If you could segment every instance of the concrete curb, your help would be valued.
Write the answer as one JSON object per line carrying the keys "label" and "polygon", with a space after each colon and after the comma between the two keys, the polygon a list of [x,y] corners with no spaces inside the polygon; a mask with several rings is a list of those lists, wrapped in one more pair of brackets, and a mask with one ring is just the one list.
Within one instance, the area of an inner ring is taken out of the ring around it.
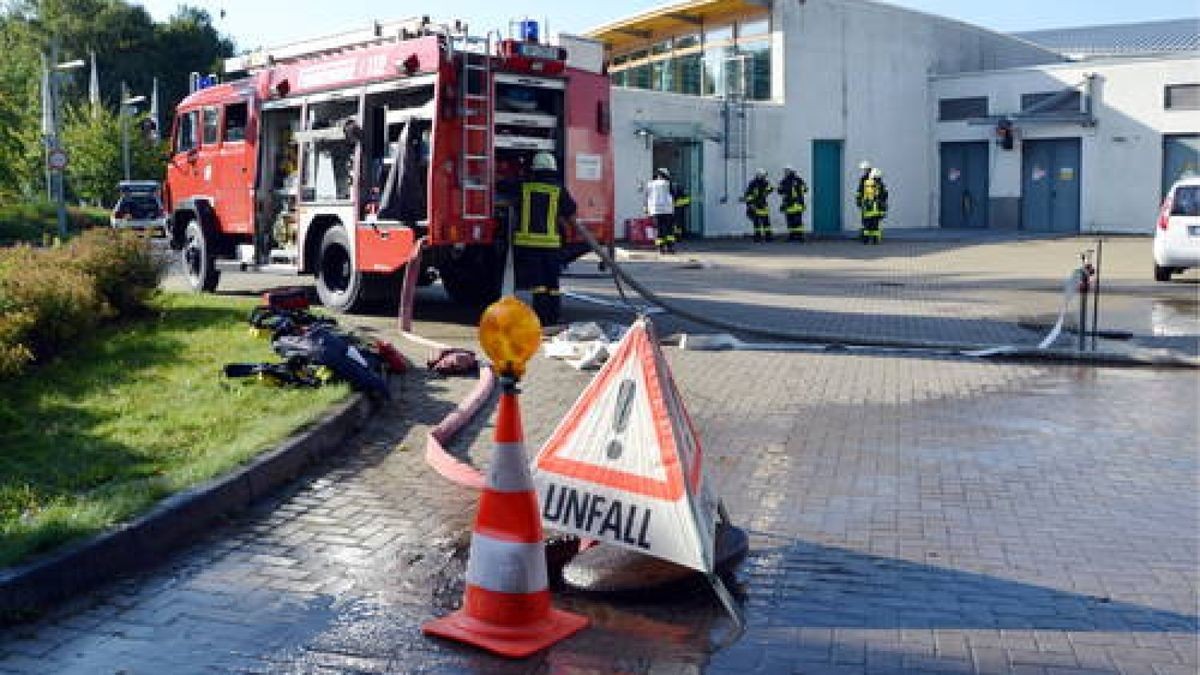
{"label": "concrete curb", "polygon": [[364,426],[373,409],[373,402],[363,394],[354,394],[350,400],[327,413],[311,427],[285,440],[278,446],[231,473],[166,498],[148,513],[113,529],[21,566],[0,570],[0,625],[18,622],[105,581],[150,566],[177,548],[192,541],[218,519],[241,510],[297,476],[309,466],[334,453],[351,436]]}

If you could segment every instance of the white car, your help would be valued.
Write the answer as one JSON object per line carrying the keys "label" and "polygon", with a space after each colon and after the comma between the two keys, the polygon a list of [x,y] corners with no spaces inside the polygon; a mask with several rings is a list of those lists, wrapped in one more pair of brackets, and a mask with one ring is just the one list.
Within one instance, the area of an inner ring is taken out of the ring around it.
{"label": "white car", "polygon": [[160,187],[158,181],[120,181],[118,188],[120,196],[110,218],[110,224],[115,229],[130,229],[144,232],[154,235],[166,232],[166,216],[160,196]]}
{"label": "white car", "polygon": [[1153,247],[1155,280],[1162,282],[1169,281],[1171,276],[1188,268],[1200,267],[1200,176],[1188,176],[1174,183],[1163,202],[1158,219]]}

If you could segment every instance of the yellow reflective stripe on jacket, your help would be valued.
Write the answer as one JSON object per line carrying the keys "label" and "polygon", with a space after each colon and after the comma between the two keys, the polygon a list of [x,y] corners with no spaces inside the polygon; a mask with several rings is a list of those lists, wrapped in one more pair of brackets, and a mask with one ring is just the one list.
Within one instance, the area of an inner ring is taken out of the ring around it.
{"label": "yellow reflective stripe on jacket", "polygon": [[685,206],[690,205],[691,201],[690,196],[682,196],[675,199],[674,204],[675,207]]}
{"label": "yellow reflective stripe on jacket", "polygon": [[[542,248],[560,248],[561,238],[558,233],[557,214],[561,190],[558,186],[545,183],[527,182],[521,186],[521,214],[518,230],[514,233],[513,242],[515,246]],[[532,208],[534,195],[541,195],[548,199],[544,222],[532,223]]]}

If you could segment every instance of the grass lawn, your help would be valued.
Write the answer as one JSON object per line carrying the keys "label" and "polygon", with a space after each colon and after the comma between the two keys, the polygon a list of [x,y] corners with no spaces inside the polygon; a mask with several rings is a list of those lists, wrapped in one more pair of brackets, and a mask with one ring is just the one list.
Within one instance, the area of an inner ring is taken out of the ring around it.
{"label": "grass lawn", "polygon": [[154,300],[152,317],[99,330],[61,359],[32,369],[28,374],[0,386],[0,567],[11,565],[70,540],[96,533],[146,510],[162,498],[230,470],[308,424],[350,393],[344,384],[308,390],[276,388],[250,380],[226,380],[220,372],[226,362],[277,361],[267,340],[251,335],[246,320],[254,299],[165,293]]}
{"label": "grass lawn", "polygon": [[[35,202],[31,203],[6,204],[0,205],[0,245],[9,245],[17,243],[41,243],[45,234],[53,236],[58,234],[56,205],[48,202]],[[72,207],[67,207],[69,232],[76,233],[84,227],[108,227],[110,212],[106,209],[91,207]]]}

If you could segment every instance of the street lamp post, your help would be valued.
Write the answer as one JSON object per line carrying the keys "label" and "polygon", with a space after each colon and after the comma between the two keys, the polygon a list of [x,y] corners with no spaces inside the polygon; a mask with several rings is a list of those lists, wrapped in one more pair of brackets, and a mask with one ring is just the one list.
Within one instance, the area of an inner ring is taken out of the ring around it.
{"label": "street lamp post", "polygon": [[47,77],[49,115],[51,123],[46,139],[47,149],[47,165],[53,179],[54,187],[53,191],[57,209],[57,221],[60,240],[65,241],[67,234],[67,223],[63,174],[66,156],[61,149],[58,136],[59,107],[58,102],[58,79],[62,73],[85,66],[84,61],[79,59],[58,64],[57,45],[52,45],[50,63],[53,64]]}
{"label": "street lamp post", "polygon": [[146,100],[142,95],[130,97],[127,86],[122,82],[121,89],[122,93],[121,98],[120,119],[122,143],[124,179],[129,181],[131,177],[130,166],[130,154],[128,132],[128,118],[137,110],[134,106]]}

